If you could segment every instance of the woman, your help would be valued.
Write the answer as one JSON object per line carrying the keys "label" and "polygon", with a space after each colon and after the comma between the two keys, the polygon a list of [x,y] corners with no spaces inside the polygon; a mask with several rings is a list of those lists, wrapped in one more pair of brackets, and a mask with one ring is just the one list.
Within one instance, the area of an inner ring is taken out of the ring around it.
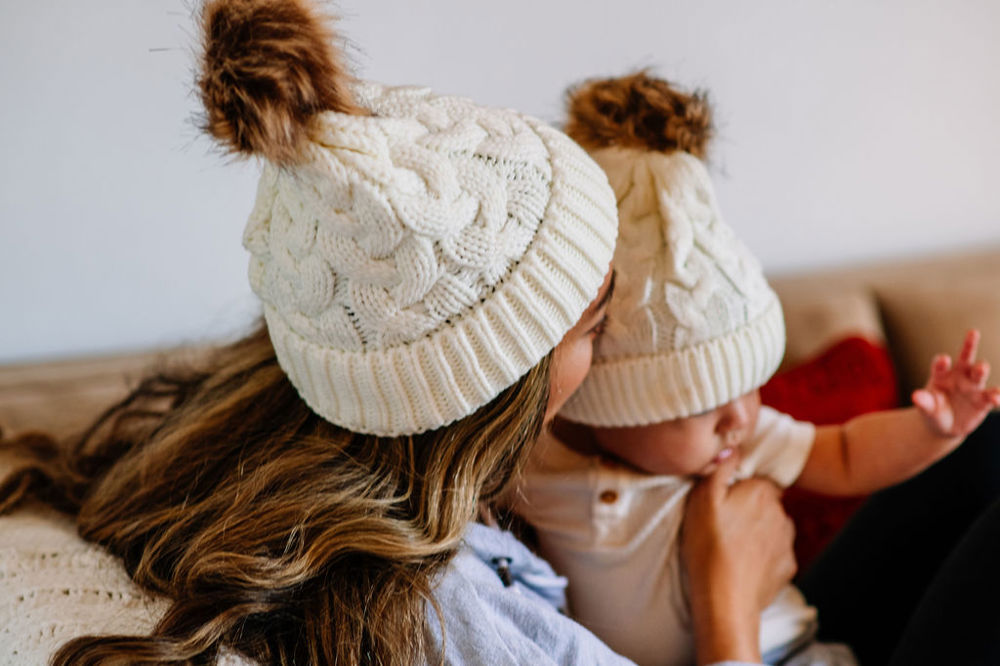
{"label": "woman", "polygon": [[[4,544],[5,658],[20,664],[53,657],[54,663],[247,661],[259,663],[618,663],[622,660],[559,611],[562,582],[509,534],[490,526],[491,505],[517,473],[540,430],[582,380],[612,283],[608,265],[616,231],[614,198],[599,168],[567,138],[534,119],[416,90],[351,84],[344,75],[323,20],[306,0],[209,0],[203,9],[204,55],[199,79],[208,131],[232,152],[265,159],[258,198],[243,239],[251,256],[250,282],[263,303],[266,325],[197,367],[153,375],[79,438],[65,443],[38,434],[2,442],[12,468],[0,487],[0,536]],[[691,503],[696,519],[687,539],[703,659],[754,659],[758,605],[791,576],[790,528],[769,485],[756,481],[729,489],[720,474]],[[120,565],[96,550],[82,550],[72,531],[119,558],[132,582],[121,587]],[[32,498],[72,516],[72,525],[27,505]],[[85,583],[62,586],[58,577],[68,572]]]}

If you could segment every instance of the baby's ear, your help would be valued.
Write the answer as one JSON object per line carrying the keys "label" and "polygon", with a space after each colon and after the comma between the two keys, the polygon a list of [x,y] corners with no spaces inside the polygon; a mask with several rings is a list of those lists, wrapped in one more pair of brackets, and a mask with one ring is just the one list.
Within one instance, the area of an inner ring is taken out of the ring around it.
{"label": "baby's ear", "polygon": [[644,70],[624,77],[588,80],[567,91],[568,118],[565,132],[588,150],[613,146],[630,147],[663,152],[682,150],[704,160],[713,131],[711,108],[703,91],[687,93],[662,79],[652,77]]}
{"label": "baby's ear", "polygon": [[307,0],[208,0],[202,8],[203,55],[197,82],[206,112],[203,128],[228,151],[243,155],[259,155],[277,164],[288,164],[300,160],[308,138],[308,125],[313,116],[324,111],[359,113],[350,93],[350,80],[333,45],[334,36],[325,17]]}

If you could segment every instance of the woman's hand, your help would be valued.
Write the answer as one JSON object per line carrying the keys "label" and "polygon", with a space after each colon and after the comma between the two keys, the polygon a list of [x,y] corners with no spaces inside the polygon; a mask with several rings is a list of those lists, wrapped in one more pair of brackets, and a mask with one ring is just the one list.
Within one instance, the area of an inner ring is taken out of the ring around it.
{"label": "woman's hand", "polygon": [[688,571],[698,664],[727,660],[759,662],[759,624],[761,612],[797,572],[792,546],[795,529],[780,504],[780,489],[770,481],[751,479],[730,485],[737,463],[734,458],[724,462],[713,474],[696,485],[688,498],[681,540],[682,557]]}

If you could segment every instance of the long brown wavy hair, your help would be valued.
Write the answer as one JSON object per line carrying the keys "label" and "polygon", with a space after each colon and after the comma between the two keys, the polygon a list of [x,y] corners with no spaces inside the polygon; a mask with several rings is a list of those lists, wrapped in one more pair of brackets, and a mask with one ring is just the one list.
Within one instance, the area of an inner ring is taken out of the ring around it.
{"label": "long brown wavy hair", "polygon": [[[481,502],[497,498],[519,468],[540,431],[548,398],[549,360],[545,360],[484,407],[456,423],[415,436],[388,438],[352,433],[324,421],[306,406],[279,366],[263,324],[251,336],[220,350],[198,367],[176,367],[150,376],[81,435],[61,442],[42,433],[0,440],[0,451],[16,458],[16,470],[0,482],[0,513],[10,511],[25,499],[41,500],[75,517],[80,535],[119,556],[134,582],[173,601],[149,637],[87,636],[71,640],[54,656],[54,664],[165,662],[197,664],[214,662],[223,646],[263,664],[411,664],[429,654],[424,642],[434,578],[448,563]],[[282,166],[302,160],[314,117],[321,112],[364,114],[351,97],[350,81],[318,4],[310,0],[205,0],[201,10],[202,57],[196,82],[205,107],[204,128],[231,154],[260,156]]]}
{"label": "long brown wavy hair", "polygon": [[353,433],[326,422],[305,405],[280,368],[263,324],[250,337],[218,350],[199,367],[175,368],[149,376],[126,398],[106,411],[85,433],[61,442],[40,433],[0,440],[0,451],[16,460],[15,471],[0,483],[0,513],[11,511],[25,499],[38,499],[75,517],[80,535],[119,556],[132,579],[141,586],[173,600],[150,636],[86,636],[69,641],[54,657],[54,664],[171,662],[193,664],[212,663],[224,646],[262,664],[410,664],[424,659],[427,609],[433,606],[433,580],[455,553],[467,524],[475,519],[480,503],[497,497],[519,469],[541,428],[549,387],[549,357],[491,402],[460,422],[420,435],[388,438]]}

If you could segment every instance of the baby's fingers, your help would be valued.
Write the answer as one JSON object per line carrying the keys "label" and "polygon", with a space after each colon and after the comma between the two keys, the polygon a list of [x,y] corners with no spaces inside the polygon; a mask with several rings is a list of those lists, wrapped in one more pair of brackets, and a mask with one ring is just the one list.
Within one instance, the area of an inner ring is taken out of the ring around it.
{"label": "baby's fingers", "polygon": [[966,334],[959,356],[959,362],[966,367],[974,363],[980,338],[979,330],[971,329]]}
{"label": "baby's fingers", "polygon": [[985,388],[990,371],[990,367],[988,363],[984,361],[981,361],[971,366],[968,371],[968,379],[974,384],[976,389],[981,390]]}
{"label": "baby's fingers", "polygon": [[996,408],[1000,407],[1000,388],[996,387],[992,387],[985,390],[983,394],[989,408]]}
{"label": "baby's fingers", "polygon": [[1000,387],[995,386],[972,392],[965,397],[965,402],[971,409],[980,412],[982,416],[987,412],[1000,406]]}
{"label": "baby's fingers", "polygon": [[914,391],[911,397],[913,404],[919,409],[929,416],[933,416],[938,408],[938,402],[934,393],[925,389],[919,389]]}
{"label": "baby's fingers", "polygon": [[952,367],[952,361],[949,355],[943,354],[938,354],[933,359],[931,364],[930,385],[939,384],[947,380]]}
{"label": "baby's fingers", "polygon": [[926,419],[932,430],[942,435],[952,435],[956,419],[956,415],[947,395],[937,391],[925,389],[918,389],[911,394],[911,398],[915,407]]}

